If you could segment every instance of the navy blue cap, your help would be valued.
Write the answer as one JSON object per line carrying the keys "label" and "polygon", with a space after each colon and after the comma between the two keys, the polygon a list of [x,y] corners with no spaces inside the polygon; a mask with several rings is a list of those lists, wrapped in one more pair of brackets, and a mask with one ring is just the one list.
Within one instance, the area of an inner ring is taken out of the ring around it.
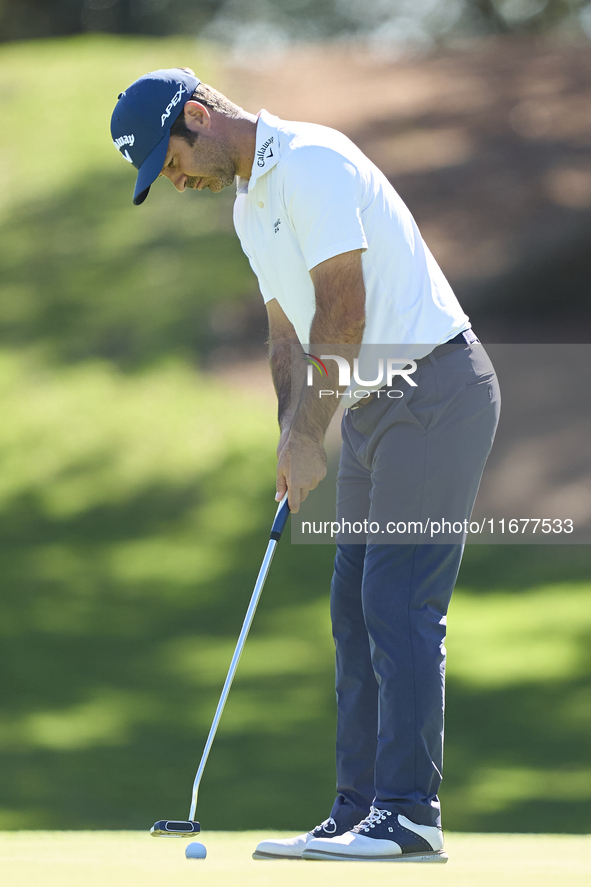
{"label": "navy blue cap", "polygon": [[171,127],[201,81],[195,76],[179,68],[154,71],[135,81],[125,92],[121,93],[111,119],[111,132],[114,143],[125,159],[139,169],[132,203],[139,205],[146,199],[151,185],[161,172],[168,148]]}

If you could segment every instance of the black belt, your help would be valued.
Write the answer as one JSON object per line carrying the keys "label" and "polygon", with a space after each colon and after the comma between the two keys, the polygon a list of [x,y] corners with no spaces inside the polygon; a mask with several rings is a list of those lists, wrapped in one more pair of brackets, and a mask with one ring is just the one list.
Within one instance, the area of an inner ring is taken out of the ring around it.
{"label": "black belt", "polygon": [[[417,367],[421,366],[429,362],[430,358],[438,356],[441,353],[446,353],[445,349],[450,345],[480,344],[480,341],[474,333],[472,329],[468,329],[459,333],[451,339],[433,349],[429,354],[422,358],[415,360]],[[369,396],[361,399],[348,409],[354,410],[367,405],[373,401],[378,391],[372,391]],[[386,385],[377,390],[382,391],[395,387]]]}
{"label": "black belt", "polygon": [[415,360],[417,367],[421,366],[429,362],[431,357],[436,357],[441,354],[445,354],[447,346],[452,345],[469,345],[481,342],[474,333],[472,328],[459,333],[453,338],[438,346],[432,350],[429,354],[422,358]]}
{"label": "black belt", "polygon": [[[480,344],[480,341],[477,337],[471,328],[457,334],[454,338],[442,344],[444,345],[455,344],[472,344],[476,343]],[[437,347],[443,347],[442,345]]]}
{"label": "black belt", "polygon": [[471,328],[457,334],[454,338],[444,343],[444,345],[455,344],[469,344],[480,343],[480,341],[477,337]]}

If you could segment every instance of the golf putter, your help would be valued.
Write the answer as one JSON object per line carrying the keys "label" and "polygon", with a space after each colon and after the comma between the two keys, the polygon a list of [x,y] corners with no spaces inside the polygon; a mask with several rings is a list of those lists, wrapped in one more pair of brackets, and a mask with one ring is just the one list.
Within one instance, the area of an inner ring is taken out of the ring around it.
{"label": "golf putter", "polygon": [[200,833],[200,823],[194,820],[200,783],[205,767],[241,656],[269,570],[277,544],[286,525],[289,514],[288,498],[286,493],[278,507],[272,527],[268,544],[259,572],[225,681],[193,785],[189,817],[187,821],[162,820],[155,823],[149,832],[154,836],[186,837]]}

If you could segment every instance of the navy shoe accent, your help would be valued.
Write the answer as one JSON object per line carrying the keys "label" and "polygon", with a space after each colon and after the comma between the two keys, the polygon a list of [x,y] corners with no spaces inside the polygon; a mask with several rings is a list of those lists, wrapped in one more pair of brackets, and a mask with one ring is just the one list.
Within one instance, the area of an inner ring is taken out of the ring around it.
{"label": "navy shoe accent", "polygon": [[397,815],[389,811],[372,807],[370,815],[363,820],[350,831],[371,838],[393,841],[401,847],[403,854],[424,851],[433,851],[432,847],[427,840],[415,832],[408,829],[399,823]]}
{"label": "navy shoe accent", "polygon": [[347,825],[337,823],[333,817],[330,817],[308,833],[315,838],[332,838],[346,833],[349,829]]}

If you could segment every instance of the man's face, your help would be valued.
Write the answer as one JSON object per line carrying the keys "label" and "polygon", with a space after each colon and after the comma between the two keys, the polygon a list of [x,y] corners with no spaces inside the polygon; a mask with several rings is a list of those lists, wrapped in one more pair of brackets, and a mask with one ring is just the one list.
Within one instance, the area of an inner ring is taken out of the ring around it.
{"label": "man's face", "polygon": [[231,155],[229,146],[221,134],[216,135],[209,129],[201,129],[193,145],[179,136],[171,136],[165,161],[161,173],[171,181],[177,190],[182,192],[187,188],[202,190],[207,187],[213,192],[219,192],[233,183],[236,174],[235,161]]}

